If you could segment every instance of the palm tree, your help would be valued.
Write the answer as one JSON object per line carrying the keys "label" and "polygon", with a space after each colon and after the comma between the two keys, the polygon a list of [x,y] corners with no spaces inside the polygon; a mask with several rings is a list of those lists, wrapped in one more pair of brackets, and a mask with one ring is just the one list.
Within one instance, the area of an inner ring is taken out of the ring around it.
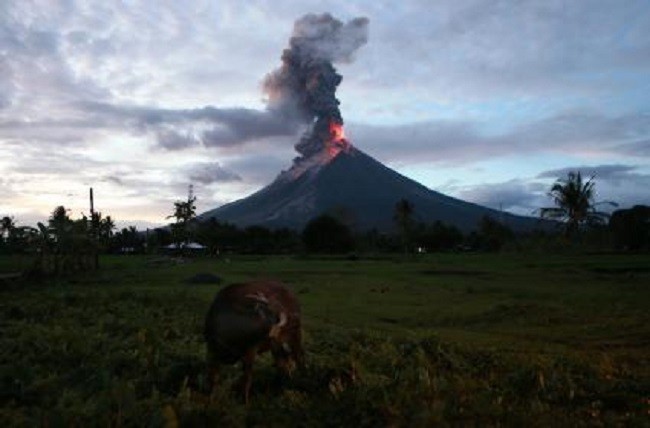
{"label": "palm tree", "polygon": [[607,201],[594,203],[595,191],[595,184],[593,175],[590,179],[583,181],[580,171],[576,172],[569,172],[566,179],[560,178],[553,184],[548,196],[552,197],[556,207],[541,208],[540,213],[541,217],[562,221],[566,224],[565,231],[566,236],[571,236],[577,233],[582,226],[587,225],[595,225],[605,223],[609,215],[606,213],[596,210],[596,206],[605,203],[616,206],[616,203]]}
{"label": "palm tree", "polygon": [[68,214],[68,210],[63,206],[57,206],[48,219],[48,228],[54,236],[57,243],[57,250],[61,253],[68,244],[72,234],[73,222]]}
{"label": "palm tree", "polygon": [[91,236],[96,240],[98,245],[104,247],[108,246],[110,239],[113,235],[113,229],[115,229],[115,224],[111,216],[106,216],[104,219],[101,212],[93,212],[91,216],[90,231]]}
{"label": "palm tree", "polygon": [[184,252],[184,248],[190,241],[190,223],[196,218],[196,208],[195,204],[197,199],[193,194],[193,186],[189,185],[188,199],[185,201],[178,201],[174,202],[174,213],[166,218],[175,218],[176,222],[170,225],[173,236],[178,249],[180,250],[182,256]]}
{"label": "palm tree", "polygon": [[113,234],[113,229],[115,229],[115,224],[111,216],[107,216],[100,224],[100,236],[107,241],[108,241]]}
{"label": "palm tree", "polygon": [[[38,229],[31,230],[31,243],[35,248],[38,255],[37,262],[37,270],[42,274],[50,273],[50,262],[55,266],[58,265],[57,261],[49,257],[52,252],[55,244],[55,239],[50,228],[46,226],[43,223],[39,222],[37,223]],[[52,268],[53,270],[57,268]]]}

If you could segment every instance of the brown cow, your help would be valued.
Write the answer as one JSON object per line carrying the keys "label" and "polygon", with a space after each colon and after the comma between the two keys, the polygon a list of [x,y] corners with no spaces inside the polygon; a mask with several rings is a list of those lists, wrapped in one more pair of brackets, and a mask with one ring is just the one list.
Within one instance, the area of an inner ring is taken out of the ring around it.
{"label": "brown cow", "polygon": [[244,401],[248,403],[252,377],[252,368],[256,355],[271,350],[277,367],[288,375],[295,364],[302,365],[304,361],[301,334],[301,317],[299,304],[294,294],[282,283],[270,281],[256,281],[247,283],[231,285],[221,290],[216,296],[207,314],[205,324],[205,338],[207,345],[208,385],[212,388],[218,373],[218,369],[221,364],[232,364],[242,360],[243,372],[241,384]]}

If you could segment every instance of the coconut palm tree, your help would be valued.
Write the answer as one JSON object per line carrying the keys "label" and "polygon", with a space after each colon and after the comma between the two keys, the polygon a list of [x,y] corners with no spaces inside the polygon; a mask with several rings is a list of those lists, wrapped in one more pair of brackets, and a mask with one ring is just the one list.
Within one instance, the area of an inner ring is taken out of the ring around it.
{"label": "coconut palm tree", "polygon": [[185,201],[178,201],[174,202],[175,212],[166,218],[175,218],[176,222],[170,225],[172,233],[178,249],[181,249],[181,255],[183,255],[185,245],[190,242],[190,224],[196,217],[196,205],[195,205],[197,198],[193,194],[193,186],[190,184],[188,195],[188,199]]}
{"label": "coconut palm tree", "polygon": [[596,206],[605,203],[617,207],[616,203],[607,201],[594,203],[595,193],[595,181],[593,176],[584,182],[580,172],[577,172],[569,172],[567,178],[560,178],[552,185],[549,195],[553,200],[556,206],[552,207],[541,208],[540,212],[541,217],[558,220],[564,222],[566,226],[565,231],[566,236],[572,236],[576,234],[583,225],[595,225],[605,223],[609,216],[607,213],[596,210]]}

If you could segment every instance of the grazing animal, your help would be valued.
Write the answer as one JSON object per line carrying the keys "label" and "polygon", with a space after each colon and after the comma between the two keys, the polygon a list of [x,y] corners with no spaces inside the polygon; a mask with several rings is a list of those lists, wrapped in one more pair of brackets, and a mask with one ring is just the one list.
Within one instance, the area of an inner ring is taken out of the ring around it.
{"label": "grazing animal", "polygon": [[241,387],[245,402],[248,403],[252,377],[252,368],[256,355],[270,351],[274,358],[276,366],[285,374],[290,374],[294,365],[303,365],[304,361],[301,333],[301,317],[299,303],[293,292],[281,283],[272,281],[255,281],[250,283],[234,284],[219,291],[214,300],[207,314],[205,324],[205,338],[207,347],[208,384],[211,390],[214,385],[220,364],[231,364],[241,361],[243,368]]}

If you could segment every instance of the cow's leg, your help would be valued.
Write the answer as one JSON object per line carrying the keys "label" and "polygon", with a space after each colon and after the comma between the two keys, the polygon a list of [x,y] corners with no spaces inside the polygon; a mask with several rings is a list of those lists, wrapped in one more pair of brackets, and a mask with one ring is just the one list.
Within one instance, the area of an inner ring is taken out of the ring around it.
{"label": "cow's leg", "polygon": [[289,344],[291,351],[291,355],[296,364],[299,369],[303,369],[305,366],[305,361],[304,350],[302,346],[302,330],[299,324],[292,333],[291,338]]}
{"label": "cow's leg", "polygon": [[282,374],[286,376],[290,375],[292,368],[292,363],[290,357],[290,352],[286,349],[287,345],[277,343],[272,346],[271,351],[275,364],[277,368]]}
{"label": "cow's leg", "polygon": [[242,359],[242,366],[243,372],[241,382],[242,393],[244,398],[244,401],[247,405],[249,402],[250,389],[252,384],[252,372],[254,360],[257,353],[257,348],[249,349]]}
{"label": "cow's leg", "polygon": [[206,360],[206,388],[209,395],[213,394],[215,389],[218,382],[220,365],[212,355],[209,351]]}

